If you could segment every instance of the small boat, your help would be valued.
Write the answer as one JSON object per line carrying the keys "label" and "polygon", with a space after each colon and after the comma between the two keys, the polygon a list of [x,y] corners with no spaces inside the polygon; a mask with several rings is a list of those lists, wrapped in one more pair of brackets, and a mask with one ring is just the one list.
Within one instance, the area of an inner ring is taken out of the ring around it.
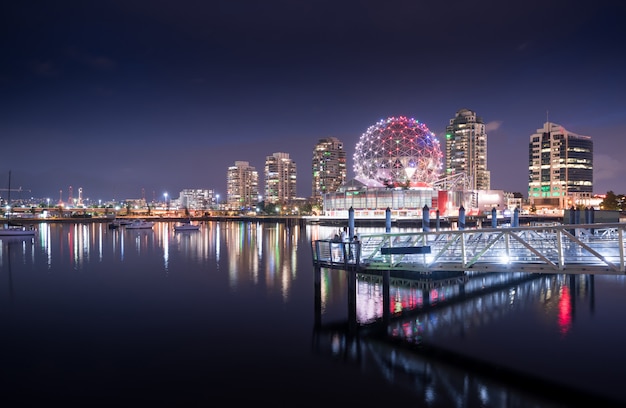
{"label": "small boat", "polygon": [[114,221],[110,223],[109,222],[108,227],[110,229],[118,229],[120,225],[120,223],[115,221]]}
{"label": "small boat", "polygon": [[174,231],[178,232],[181,231],[196,231],[200,229],[200,225],[188,223],[182,223],[174,226]]}
{"label": "small boat", "polygon": [[0,228],[0,237],[9,236],[9,237],[30,236],[35,236],[36,230],[32,228],[21,226],[6,225],[4,228]]}
{"label": "small boat", "polygon": [[30,227],[26,227],[22,225],[16,224],[10,220],[12,211],[10,206],[11,202],[10,196],[11,190],[11,173],[9,170],[8,195],[7,201],[6,219],[6,223],[4,227],[0,229],[0,236],[8,236],[12,237],[27,236],[34,236],[36,232],[35,228]]}
{"label": "small boat", "polygon": [[154,226],[154,222],[142,220],[135,220],[131,223],[126,225],[125,228],[128,229],[150,229]]}

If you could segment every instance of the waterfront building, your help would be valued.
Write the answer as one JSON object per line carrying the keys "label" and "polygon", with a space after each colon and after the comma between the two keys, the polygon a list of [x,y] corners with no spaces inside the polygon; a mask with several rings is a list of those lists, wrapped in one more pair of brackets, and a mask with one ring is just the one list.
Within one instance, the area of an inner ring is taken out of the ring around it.
{"label": "waterfront building", "polygon": [[[437,138],[422,122],[404,117],[389,118],[369,127],[357,143],[353,157],[355,178],[344,183],[337,191],[324,194],[322,216],[334,218],[346,218],[350,209],[354,210],[354,216],[362,218],[384,218],[388,208],[392,217],[409,217],[422,218],[426,206],[430,212],[429,216],[458,216],[462,208],[467,216],[491,214],[494,208],[499,216],[517,207],[521,210],[521,197],[499,190],[488,189],[490,175],[486,168],[486,160],[481,156],[486,155],[486,137],[482,120],[467,110],[461,110],[458,115],[464,117],[470,130],[465,132],[467,137],[476,139],[471,144],[479,145],[482,153],[476,153],[481,164],[474,166],[479,169],[472,178],[465,171],[455,170],[448,174],[442,173],[443,157]],[[461,129],[463,120],[459,119],[455,126]]]}
{"label": "waterfront building", "polygon": [[346,153],[342,142],[335,137],[329,137],[320,139],[313,150],[312,167],[312,197],[314,202],[321,204],[325,193],[337,191],[341,185],[345,183],[347,175],[346,164]]}
{"label": "waterfront building", "polygon": [[453,176],[462,173],[467,175],[468,186],[469,190],[490,190],[490,172],[487,167],[487,136],[483,119],[470,110],[461,108],[456,114],[454,118],[450,119],[449,124],[446,128],[445,140],[446,156],[445,162],[446,176]]}
{"label": "waterfront building", "polygon": [[276,152],[270,156],[266,156],[264,169],[265,187],[265,201],[269,203],[288,203],[296,197],[296,192],[297,170],[296,163],[290,158],[288,153]]}
{"label": "waterfront building", "polygon": [[357,143],[353,159],[355,178],[344,183],[337,191],[324,194],[323,215],[331,217],[346,217],[351,207],[355,212],[355,216],[363,218],[384,218],[388,207],[394,217],[421,217],[425,205],[434,211],[441,209],[441,216],[452,208],[459,208],[468,193],[461,188],[458,192],[452,188],[448,191],[441,188],[442,153],[437,139],[425,124],[414,119],[400,116],[388,118],[370,126]]}
{"label": "waterfront building", "polygon": [[[212,208],[215,204],[215,192],[211,189],[183,189],[179,194],[177,206],[191,210],[200,210]],[[173,205],[173,203],[169,203],[169,207]]]}
{"label": "waterfront building", "polygon": [[254,167],[250,165],[248,161],[236,161],[234,165],[229,167],[227,173],[227,206],[231,209],[250,209],[256,206],[258,202],[259,191],[258,180],[258,173]]}
{"label": "waterfront building", "polygon": [[551,122],[547,122],[530,136],[529,151],[529,186],[528,191],[530,203],[538,209],[545,208],[565,209],[582,203],[589,202],[593,192],[593,142],[590,136],[584,136],[573,133],[567,130],[562,126]]}

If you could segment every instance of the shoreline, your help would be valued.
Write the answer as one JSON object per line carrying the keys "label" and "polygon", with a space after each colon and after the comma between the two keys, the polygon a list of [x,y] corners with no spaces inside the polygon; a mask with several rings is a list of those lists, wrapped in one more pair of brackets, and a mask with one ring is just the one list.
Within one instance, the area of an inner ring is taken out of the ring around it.
{"label": "shoreline", "polygon": [[[181,222],[189,220],[199,222],[220,221],[227,222],[253,222],[298,224],[302,226],[310,224],[328,226],[348,226],[349,219],[311,216],[244,216],[210,215],[212,216],[189,217],[135,216],[97,217],[32,218],[12,218],[10,223],[28,225],[46,223],[109,223],[116,219],[142,219],[157,222]],[[541,223],[563,223],[563,217],[557,216],[519,216],[520,226]],[[422,228],[422,218],[406,217],[408,218],[391,218],[391,225],[398,228]],[[387,222],[385,218],[354,218],[354,227],[385,227]],[[473,216],[466,218],[465,226],[468,228],[485,227],[491,226],[491,220],[486,217],[477,217]],[[448,217],[438,221],[443,229],[458,224],[458,217]],[[498,225],[505,225],[511,222],[510,218],[499,218],[497,221]],[[431,229],[436,227],[436,221],[431,219],[430,224]]]}

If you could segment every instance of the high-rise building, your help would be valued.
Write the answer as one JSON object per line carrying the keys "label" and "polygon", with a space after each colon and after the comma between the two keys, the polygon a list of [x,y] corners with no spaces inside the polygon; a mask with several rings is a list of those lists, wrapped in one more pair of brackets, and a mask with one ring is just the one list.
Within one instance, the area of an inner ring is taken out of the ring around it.
{"label": "high-rise building", "polygon": [[249,209],[255,206],[258,202],[259,191],[258,180],[258,173],[254,167],[250,166],[249,162],[245,161],[236,161],[234,165],[229,167],[227,173],[227,206],[232,209]]}
{"label": "high-rise building", "polygon": [[487,136],[482,118],[477,116],[476,113],[467,109],[461,109],[456,114],[454,118],[450,120],[449,124],[446,128],[446,176],[460,175],[461,173],[465,173],[467,180],[467,186],[469,190],[490,190],[490,173],[487,168]]}
{"label": "high-rise building", "polygon": [[593,143],[591,137],[578,135],[573,133],[554,123],[546,122],[535,134],[530,135],[529,152],[529,199],[535,206],[542,205],[566,209],[592,196],[593,188]]}
{"label": "high-rise building", "polygon": [[201,209],[207,209],[211,207],[215,202],[215,194],[213,190],[209,189],[185,189],[180,191],[178,200],[181,207],[188,209],[192,209],[196,210]]}
{"label": "high-rise building", "polygon": [[346,180],[347,175],[346,164],[346,152],[343,147],[343,143],[335,137],[320,138],[313,151],[312,166],[312,197],[316,203],[321,204],[324,194],[330,192],[335,192]]}
{"label": "high-rise building", "polygon": [[296,188],[297,174],[296,163],[290,158],[288,153],[284,153],[278,152],[266,157],[264,170],[265,182],[265,201],[271,203],[288,203],[296,197]]}

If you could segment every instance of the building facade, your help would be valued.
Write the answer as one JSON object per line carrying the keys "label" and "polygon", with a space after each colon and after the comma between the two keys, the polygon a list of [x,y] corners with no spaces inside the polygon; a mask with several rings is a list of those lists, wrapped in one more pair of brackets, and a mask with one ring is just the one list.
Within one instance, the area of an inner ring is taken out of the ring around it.
{"label": "building facade", "polygon": [[465,109],[460,109],[446,128],[446,139],[445,143],[446,153],[446,177],[451,177],[463,173],[467,176],[469,190],[490,190],[490,172],[487,167],[487,135],[482,118],[477,116],[475,112]]}
{"label": "building facade", "polygon": [[264,200],[269,203],[279,204],[287,203],[296,198],[297,166],[295,162],[290,158],[288,153],[278,152],[266,157],[264,169],[265,186],[264,187]]}
{"label": "building facade", "polygon": [[[215,207],[215,194],[213,189],[185,189],[180,191],[177,206],[191,210],[209,209]],[[172,203],[168,204],[172,206]]]}
{"label": "building facade", "polygon": [[312,198],[315,203],[321,204],[325,193],[337,191],[342,184],[345,183],[347,175],[346,162],[346,152],[344,149],[343,142],[334,137],[330,137],[320,139],[313,150],[312,167]]}
{"label": "building facade", "polygon": [[530,137],[529,150],[529,201],[536,207],[547,207],[563,209],[569,208],[587,200],[592,196],[593,188],[593,143],[591,137],[578,135],[567,130],[560,125],[553,123],[547,122]]}
{"label": "building facade", "polygon": [[259,199],[258,171],[246,161],[236,161],[234,165],[229,167],[227,173],[227,204],[228,208],[238,210],[245,209],[249,210],[257,206]]}

